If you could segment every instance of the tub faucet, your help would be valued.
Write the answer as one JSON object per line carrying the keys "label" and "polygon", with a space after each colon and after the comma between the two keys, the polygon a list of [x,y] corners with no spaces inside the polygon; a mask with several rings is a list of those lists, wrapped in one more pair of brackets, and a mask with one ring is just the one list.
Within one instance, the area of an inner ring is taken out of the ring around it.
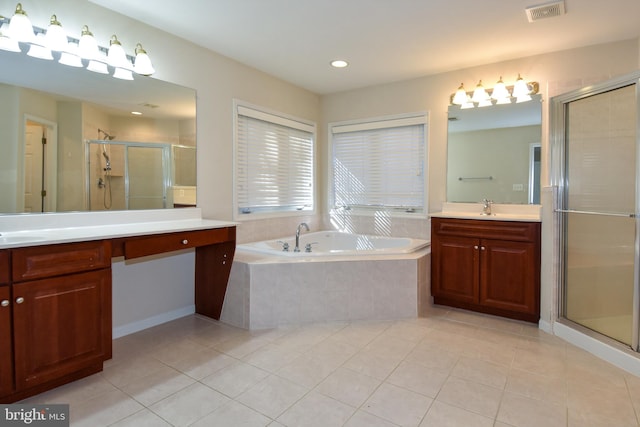
{"label": "tub faucet", "polygon": [[483,205],[483,209],[481,215],[490,215],[492,214],[491,209],[493,202],[494,201],[489,200],[485,198],[485,199],[482,200]]}
{"label": "tub faucet", "polygon": [[296,230],[295,241],[295,245],[294,252],[300,252],[299,244],[299,240],[300,232],[301,227],[303,227],[307,230],[305,231],[309,231],[309,226],[305,223],[304,222],[299,224]]}

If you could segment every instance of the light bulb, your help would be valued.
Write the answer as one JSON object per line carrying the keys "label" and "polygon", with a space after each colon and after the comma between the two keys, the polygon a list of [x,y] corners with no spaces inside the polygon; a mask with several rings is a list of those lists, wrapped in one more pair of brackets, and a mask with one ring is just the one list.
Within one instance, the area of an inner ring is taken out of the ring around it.
{"label": "light bulb", "polygon": [[135,51],[136,55],[134,63],[134,71],[138,74],[144,75],[148,76],[156,72],[153,67],[150,59],[146,51],[142,47],[141,43],[137,43]]}
{"label": "light bulb", "polygon": [[57,19],[55,14],[51,16],[50,23],[47,29],[45,39],[46,44],[48,48],[54,51],[59,51],[61,52],[67,50],[68,40],[66,34],[60,23]]}
{"label": "light bulb", "polygon": [[461,84],[457,90],[453,98],[452,103],[458,105],[462,105],[467,102],[467,95],[463,85],[463,83],[461,83]]}
{"label": "light bulb", "polygon": [[485,101],[489,99],[489,96],[484,88],[482,84],[482,81],[480,80],[474,91],[473,95],[472,96],[472,101],[476,103],[481,103],[479,102]]}
{"label": "light bulb", "polygon": [[89,30],[88,26],[83,26],[81,36],[79,42],[79,56],[84,59],[92,60],[97,58],[99,55],[99,50],[97,42],[93,35]]}
{"label": "light bulb", "polygon": [[107,63],[113,67],[128,68],[128,61],[126,57],[126,54],[120,42],[117,38],[116,35],[112,35],[110,42],[110,45],[107,56]]}
{"label": "light bulb", "polygon": [[14,16],[10,19],[8,35],[13,39],[19,42],[32,42],[35,38],[33,27],[26,13],[22,8],[21,3],[18,3],[15,10]]}

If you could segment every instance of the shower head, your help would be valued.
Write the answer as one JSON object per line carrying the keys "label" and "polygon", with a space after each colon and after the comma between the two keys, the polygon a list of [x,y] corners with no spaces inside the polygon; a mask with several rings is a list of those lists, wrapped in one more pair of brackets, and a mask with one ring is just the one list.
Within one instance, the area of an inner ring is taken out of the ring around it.
{"label": "shower head", "polygon": [[104,140],[112,140],[116,137],[109,134],[103,130],[102,129],[98,129],[98,136],[101,132],[104,136]]}

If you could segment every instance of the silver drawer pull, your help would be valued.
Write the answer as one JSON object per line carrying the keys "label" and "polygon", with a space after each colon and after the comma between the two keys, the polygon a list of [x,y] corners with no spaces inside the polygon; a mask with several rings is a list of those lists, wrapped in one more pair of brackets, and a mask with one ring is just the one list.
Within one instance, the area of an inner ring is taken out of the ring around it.
{"label": "silver drawer pull", "polygon": [[10,303],[9,300],[3,300],[0,302],[0,306],[4,307],[8,307]]}
{"label": "silver drawer pull", "polygon": [[486,250],[486,247],[482,246],[481,249],[482,251]]}
{"label": "silver drawer pull", "polygon": [[22,304],[24,302],[24,298],[22,297],[18,297],[15,302],[18,304]]}
{"label": "silver drawer pull", "polygon": [[479,246],[475,245],[474,248],[476,250],[480,249],[479,248]]}
{"label": "silver drawer pull", "polygon": [[182,244],[184,245],[188,244],[188,240],[187,239],[183,239],[185,240],[182,240]]}

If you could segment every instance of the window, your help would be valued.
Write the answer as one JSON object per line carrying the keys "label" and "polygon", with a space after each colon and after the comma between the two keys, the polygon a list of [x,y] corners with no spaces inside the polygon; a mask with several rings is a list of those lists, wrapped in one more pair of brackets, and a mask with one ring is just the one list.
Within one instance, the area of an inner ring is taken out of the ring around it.
{"label": "window", "polygon": [[308,213],[314,209],[314,155],[315,125],[310,123],[262,111],[255,108],[236,104],[235,163],[235,214],[238,219],[258,213],[291,212],[303,211]]}
{"label": "window", "polygon": [[331,143],[331,203],[334,208],[346,207],[359,209],[384,210],[404,212],[426,212],[426,136],[427,118],[425,114],[378,119],[360,122],[338,123],[330,125]]}

